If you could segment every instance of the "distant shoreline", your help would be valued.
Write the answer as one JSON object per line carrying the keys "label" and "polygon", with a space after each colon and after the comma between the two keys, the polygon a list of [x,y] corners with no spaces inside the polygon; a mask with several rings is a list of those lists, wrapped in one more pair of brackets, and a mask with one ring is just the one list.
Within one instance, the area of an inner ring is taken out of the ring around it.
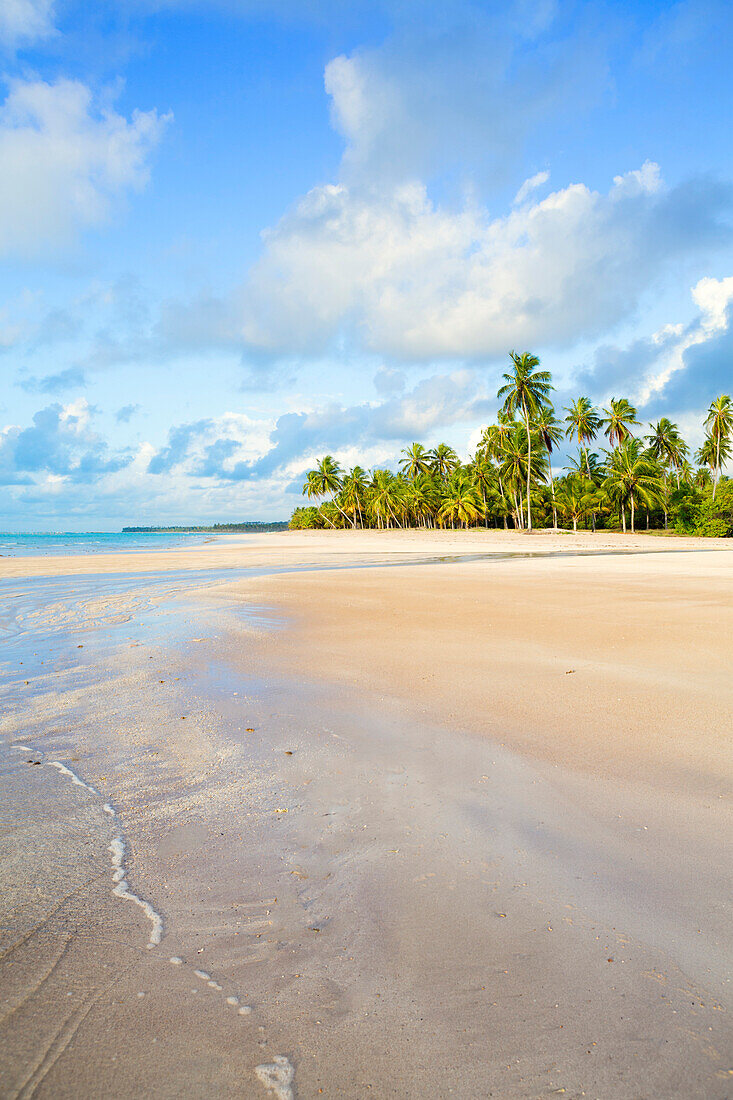
{"label": "distant shoreline", "polygon": [[212,526],[202,525],[166,526],[127,526],[122,528],[122,534],[133,533],[137,534],[152,533],[230,533],[253,532],[274,532],[288,529],[288,521],[278,521],[268,522],[253,521],[234,524],[217,524]]}

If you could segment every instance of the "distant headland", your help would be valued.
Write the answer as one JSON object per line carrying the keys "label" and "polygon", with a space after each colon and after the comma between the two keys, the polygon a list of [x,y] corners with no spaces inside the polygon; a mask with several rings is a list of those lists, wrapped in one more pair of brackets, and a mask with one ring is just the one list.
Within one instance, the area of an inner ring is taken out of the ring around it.
{"label": "distant headland", "polygon": [[261,521],[249,521],[238,523],[226,523],[210,525],[143,526],[127,526],[122,528],[122,533],[230,533],[253,532],[267,533],[288,529],[288,523],[284,521],[265,522]]}

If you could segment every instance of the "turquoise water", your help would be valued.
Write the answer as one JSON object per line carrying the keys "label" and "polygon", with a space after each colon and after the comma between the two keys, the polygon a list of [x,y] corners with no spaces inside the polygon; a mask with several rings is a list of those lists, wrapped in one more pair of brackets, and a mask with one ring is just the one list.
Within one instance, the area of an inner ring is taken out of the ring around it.
{"label": "turquoise water", "polygon": [[65,555],[152,549],[182,546],[202,545],[216,536],[205,533],[178,533],[65,532],[33,533],[16,534],[0,533],[0,556]]}

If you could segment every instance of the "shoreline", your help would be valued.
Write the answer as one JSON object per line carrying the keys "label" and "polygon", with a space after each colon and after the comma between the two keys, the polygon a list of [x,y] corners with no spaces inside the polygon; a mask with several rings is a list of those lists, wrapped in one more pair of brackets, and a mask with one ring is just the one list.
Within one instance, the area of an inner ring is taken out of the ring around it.
{"label": "shoreline", "polygon": [[[725,1100],[733,1041],[730,1019],[730,760],[718,734],[729,727],[733,558],[721,553],[588,552],[584,540],[537,555],[507,539],[503,554],[476,561],[476,543],[455,554],[457,539],[359,538],[271,539],[188,555],[211,559],[205,588],[195,570],[156,556],[155,577],[130,570],[130,555],[117,555],[115,584],[95,593],[94,556],[84,574],[67,576],[50,602],[18,577],[15,630],[6,622],[0,785],[20,845],[15,862],[0,861],[2,925],[22,931],[23,943],[4,940],[0,954],[0,1000],[13,1011],[0,1028],[5,1081],[22,1082],[36,1065],[40,1096],[72,1097],[82,1081],[112,1096],[199,1093],[264,1097],[277,1069],[294,1097],[436,1096],[493,1094],[523,1100],[554,1091],[630,1100],[639,1095]],[[162,922],[160,943],[150,945],[152,918],[112,893],[118,871]],[[74,772],[84,787],[7,749],[17,741]],[[111,828],[125,837],[123,855],[108,848]],[[235,568],[272,569],[268,575],[233,577]],[[634,721],[611,729],[616,709]],[[104,1035],[107,1060],[91,1056]]]}

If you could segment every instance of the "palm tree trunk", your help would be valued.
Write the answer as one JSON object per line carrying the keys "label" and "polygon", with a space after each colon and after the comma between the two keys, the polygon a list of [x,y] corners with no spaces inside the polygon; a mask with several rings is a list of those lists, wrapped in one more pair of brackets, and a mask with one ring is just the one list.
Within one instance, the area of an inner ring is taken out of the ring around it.
{"label": "palm tree trunk", "polygon": [[626,505],[622,504],[621,509],[622,525],[623,533],[626,533],[626,513],[625,506]]}
{"label": "palm tree trunk", "polygon": [[525,404],[524,408],[526,425],[528,440],[528,458],[527,481],[527,528],[530,533],[532,530],[532,523],[530,493],[531,473],[531,438],[528,412]]}
{"label": "palm tree trunk", "polygon": [[553,516],[554,528],[558,527],[557,518],[557,513],[554,488],[554,481],[549,464],[550,459],[550,455],[548,450],[548,467],[551,483],[551,488],[553,507]]}
{"label": "palm tree trunk", "polygon": [[714,500],[715,498],[718,481],[720,473],[720,432],[717,433],[716,456],[716,466],[713,489],[712,499]]}
{"label": "palm tree trunk", "polygon": [[632,534],[635,533],[635,504],[633,494],[633,492],[630,499],[631,509],[631,530]]}

